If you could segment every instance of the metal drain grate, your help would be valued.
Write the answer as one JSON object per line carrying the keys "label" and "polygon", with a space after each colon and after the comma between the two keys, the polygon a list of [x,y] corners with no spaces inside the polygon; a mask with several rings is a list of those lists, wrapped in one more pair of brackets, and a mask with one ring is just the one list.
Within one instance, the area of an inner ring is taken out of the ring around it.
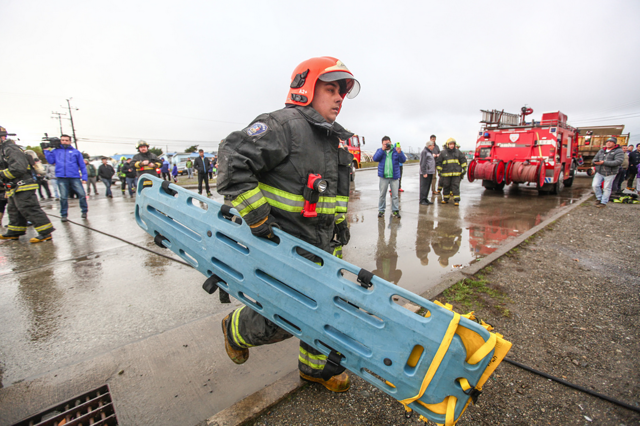
{"label": "metal drain grate", "polygon": [[114,407],[108,385],[103,386],[73,398],[67,401],[47,409],[40,413],[13,425],[14,426],[111,426],[117,426],[118,424]]}

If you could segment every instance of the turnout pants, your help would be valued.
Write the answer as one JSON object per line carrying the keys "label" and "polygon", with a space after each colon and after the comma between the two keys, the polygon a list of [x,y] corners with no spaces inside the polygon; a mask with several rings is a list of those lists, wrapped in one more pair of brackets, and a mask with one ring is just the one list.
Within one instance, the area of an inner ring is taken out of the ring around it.
{"label": "turnout pants", "polygon": [[[292,337],[292,335],[275,324],[246,306],[244,306],[230,313],[230,320],[228,323],[227,335],[229,338],[229,343],[236,349],[241,349],[276,343]],[[323,370],[327,362],[328,357],[303,341],[300,341],[298,364],[299,370],[306,375],[314,377],[321,378]],[[341,367],[334,375],[340,374],[345,369]]]}
{"label": "turnout pants", "polygon": [[48,217],[43,211],[37,199],[35,189],[33,190],[15,192],[12,196],[8,198],[8,203],[7,208],[9,216],[9,224],[7,228],[11,234],[18,234],[22,235],[26,233],[27,225],[27,221],[31,222],[35,230],[40,234],[45,235],[54,231],[53,226]]}
{"label": "turnout pants", "polygon": [[440,176],[440,185],[442,188],[442,198],[447,202],[452,194],[455,201],[460,201],[460,188],[461,176]]}

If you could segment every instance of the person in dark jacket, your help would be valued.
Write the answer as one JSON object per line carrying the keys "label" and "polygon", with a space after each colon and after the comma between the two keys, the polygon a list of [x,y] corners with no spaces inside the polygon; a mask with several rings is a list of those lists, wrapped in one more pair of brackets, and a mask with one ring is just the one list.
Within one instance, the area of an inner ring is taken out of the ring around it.
{"label": "person in dark jacket", "polygon": [[204,152],[202,148],[199,151],[199,156],[195,159],[194,163],[194,167],[197,172],[198,180],[198,194],[202,194],[202,184],[204,181],[207,197],[212,195],[210,191],[208,174],[211,166],[210,160],[204,156]]}
{"label": "person in dark jacket", "polygon": [[466,157],[456,146],[456,140],[450,137],[446,143],[446,147],[441,152],[436,161],[436,167],[440,176],[440,185],[442,188],[442,204],[447,204],[450,197],[453,194],[454,201],[454,205],[458,207],[460,200],[460,183],[466,170],[467,162]]}
{"label": "person in dark jacket", "polygon": [[[9,219],[6,233],[0,236],[0,240],[18,240],[21,235],[25,235],[27,228],[27,221],[31,222],[38,235],[30,239],[31,244],[53,239],[50,234],[55,230],[49,219],[40,206],[35,193],[38,186],[33,177],[30,163],[25,152],[6,136],[14,136],[16,135],[7,133],[6,129],[0,126],[0,177],[2,181],[3,195],[7,200]],[[1,212],[4,213],[4,205]]]}
{"label": "person in dark jacket", "polygon": [[421,153],[420,162],[420,168],[419,172],[420,176],[420,194],[419,203],[422,205],[428,205],[433,204],[428,198],[429,191],[436,169],[435,159],[432,153],[435,145],[434,141],[431,140],[427,142],[425,147]]}
{"label": "person in dark jacket", "polygon": [[[149,151],[149,146],[147,142],[143,140],[140,140],[137,145],[138,153],[133,157],[132,161],[136,170],[138,180],[138,184],[142,175],[147,174],[157,177],[156,169],[162,166],[162,161],[154,154]],[[150,186],[151,182],[147,180],[141,185],[146,186]]]}
{"label": "person in dark jacket", "polygon": [[[611,193],[613,182],[624,160],[625,155],[622,149],[617,143],[617,138],[611,137],[607,139],[605,147],[599,150],[593,159],[592,163],[597,168],[592,182],[592,186],[597,200],[595,206],[599,208],[605,207],[609,200]],[[601,187],[604,181],[604,188]]]}
{"label": "person in dark jacket", "polygon": [[[335,58],[323,57],[306,60],[294,70],[285,108],[259,116],[245,129],[231,133],[220,145],[217,189],[240,214],[256,237],[272,238],[274,226],[327,252],[337,254],[350,238],[346,215],[349,193],[349,173],[353,156],[347,151],[339,148],[340,140],[346,140],[353,135],[335,121],[340,111],[345,96],[354,97],[359,90],[359,84],[344,64]],[[245,363],[249,355],[249,347],[275,343],[293,336],[253,310],[242,307],[224,318],[222,323],[227,354],[237,364]],[[328,357],[309,344],[301,341],[298,358],[301,379],[319,383],[334,392],[344,392],[350,388],[350,380],[343,367],[327,362]],[[317,179],[318,174],[326,184],[322,190],[307,187],[310,180]],[[317,203],[316,216],[312,217],[304,208],[305,201]],[[301,250],[300,255],[317,262],[319,257]]]}
{"label": "person in dark jacket", "polygon": [[[440,149],[437,144],[436,141],[436,135],[431,135],[430,137],[430,141],[434,143],[432,153],[435,161],[440,153]],[[431,190],[432,194],[440,194],[438,188],[440,188],[438,185],[438,180],[436,175],[434,171],[434,175],[431,182]]]}
{"label": "person in dark jacket", "polygon": [[129,195],[133,198],[137,185],[136,171],[132,159],[128,158],[122,166],[122,171],[125,175],[126,183],[129,189]]}
{"label": "person in dark jacket", "polygon": [[392,202],[392,215],[396,218],[401,218],[399,211],[399,202],[398,198],[400,171],[400,163],[406,162],[406,157],[399,147],[394,147],[389,136],[382,137],[382,147],[375,152],[372,158],[374,162],[378,162],[379,190],[379,202],[378,207],[379,211],[378,216],[379,218],[383,217],[386,209],[386,194],[388,189],[391,188]]}
{"label": "person in dark jacket", "polygon": [[93,186],[94,191],[95,195],[99,195],[96,184],[97,180],[97,171],[95,167],[85,158],[85,166],[87,170],[87,175],[88,179],[86,185],[86,191],[88,196],[91,192],[91,186]]}
{"label": "person in dark jacket", "polygon": [[627,190],[634,190],[634,182],[636,178],[640,164],[640,143],[638,143],[635,150],[632,150],[629,154],[629,166],[628,175]]}
{"label": "person in dark jacket", "polygon": [[82,184],[85,184],[88,178],[83,156],[79,151],[71,146],[71,137],[63,134],[60,138],[60,148],[48,149],[43,150],[48,163],[57,165],[55,169],[60,195],[60,213],[62,222],[67,222],[68,204],[69,193],[72,191],[78,195],[82,218],[87,218],[88,206],[85,192]]}
{"label": "person in dark jacket", "polygon": [[98,176],[105,186],[106,190],[105,196],[109,198],[113,198],[111,188],[112,182],[112,178],[115,173],[114,168],[108,162],[108,158],[102,157],[102,163],[98,169]]}

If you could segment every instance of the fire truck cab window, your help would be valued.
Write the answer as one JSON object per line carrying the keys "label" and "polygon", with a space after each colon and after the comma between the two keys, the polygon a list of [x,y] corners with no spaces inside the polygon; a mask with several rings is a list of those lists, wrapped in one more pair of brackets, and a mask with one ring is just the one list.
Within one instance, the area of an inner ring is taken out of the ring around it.
{"label": "fire truck cab window", "polygon": [[481,148],[480,151],[479,157],[482,158],[486,158],[490,156],[491,148]]}

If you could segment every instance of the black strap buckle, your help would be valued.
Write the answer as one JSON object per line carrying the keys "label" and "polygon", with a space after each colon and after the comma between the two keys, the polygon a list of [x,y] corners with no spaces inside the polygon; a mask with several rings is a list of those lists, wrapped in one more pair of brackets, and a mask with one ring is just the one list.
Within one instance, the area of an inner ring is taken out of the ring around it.
{"label": "black strap buckle", "polygon": [[327,358],[326,363],[322,371],[321,378],[326,381],[332,377],[340,374],[345,371],[345,367],[341,366],[340,363],[343,357],[340,353],[332,349],[328,357]]}
{"label": "black strap buckle", "polygon": [[357,279],[358,283],[363,287],[367,289],[371,287],[372,287],[371,280],[373,278],[374,274],[364,269],[361,269],[358,274]]}
{"label": "black strap buckle", "polygon": [[158,233],[154,238],[154,243],[158,246],[164,249],[167,248],[167,247],[163,245],[163,241],[169,241],[167,238],[162,235],[163,234]]}
{"label": "black strap buckle", "polygon": [[[226,284],[220,277],[214,274],[208,278],[203,284],[203,289],[209,294],[214,294],[219,287],[217,284],[221,282]],[[230,303],[230,298],[228,293],[224,289],[220,288],[219,298],[221,303]]]}
{"label": "black strap buckle", "polygon": [[177,193],[178,192],[174,190],[170,188],[169,189],[170,182],[166,181],[163,181],[161,185],[161,188],[168,194],[172,196],[175,196]]}
{"label": "black strap buckle", "polygon": [[474,405],[476,404],[478,398],[482,392],[483,391],[477,390],[474,386],[474,388],[467,389],[464,393],[469,396],[472,400]]}

